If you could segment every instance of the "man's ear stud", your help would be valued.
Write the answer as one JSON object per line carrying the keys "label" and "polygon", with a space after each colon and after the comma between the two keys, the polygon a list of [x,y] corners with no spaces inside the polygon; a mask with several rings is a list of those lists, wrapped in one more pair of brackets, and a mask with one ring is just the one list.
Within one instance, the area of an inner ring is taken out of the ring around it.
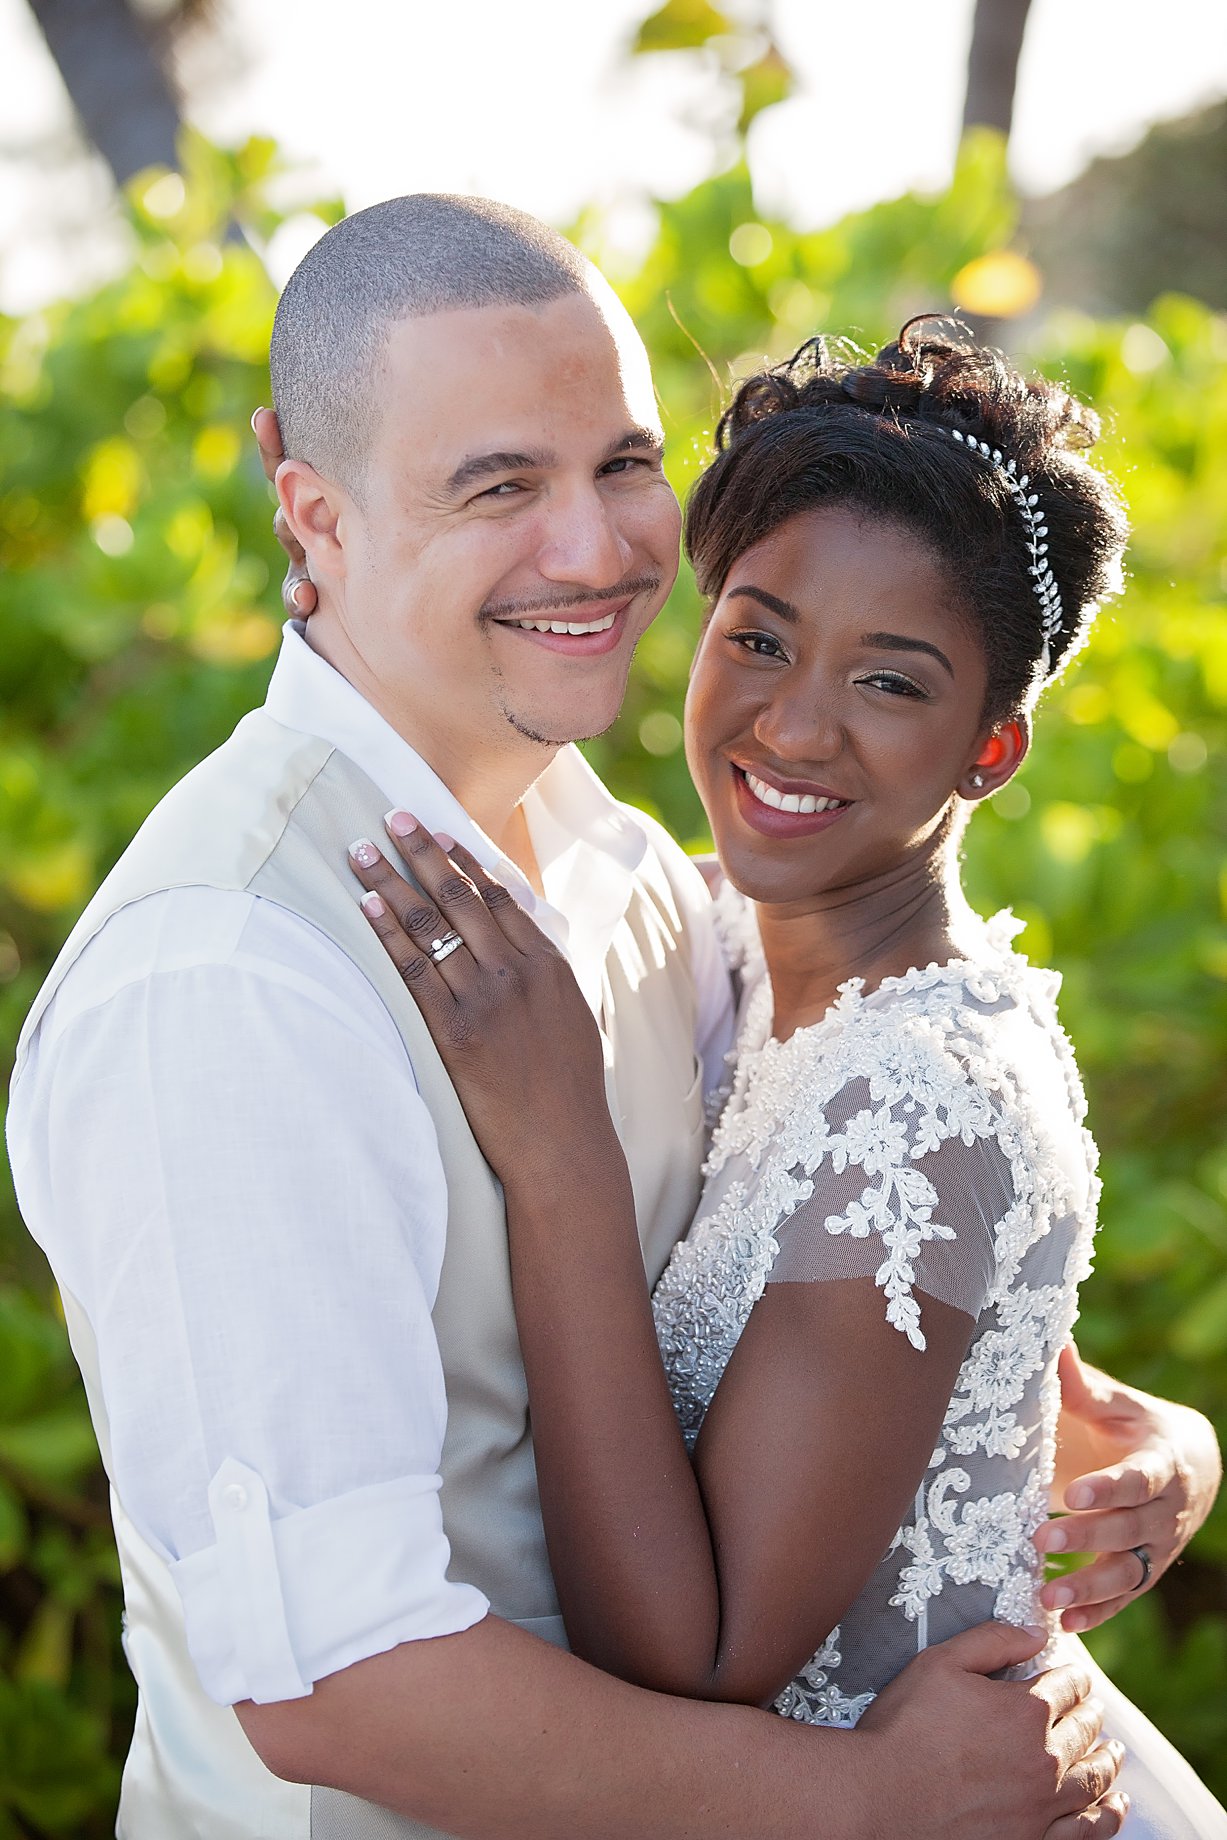
{"label": "man's ear stud", "polygon": [[977,771],[973,771],[969,776],[969,780],[972,787],[978,790],[983,788],[985,782],[983,774]]}

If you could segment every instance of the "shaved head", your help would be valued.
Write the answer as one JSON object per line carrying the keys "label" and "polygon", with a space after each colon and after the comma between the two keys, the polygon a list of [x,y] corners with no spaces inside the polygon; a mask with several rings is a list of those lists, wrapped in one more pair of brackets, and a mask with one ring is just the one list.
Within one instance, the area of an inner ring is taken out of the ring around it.
{"label": "shaved head", "polygon": [[485,199],[437,194],[415,194],[382,202],[342,220],[314,245],[291,276],[277,307],[270,352],[272,388],[287,457],[303,460],[356,495],[360,491],[379,410],[379,381],[388,331],[400,320],[506,303],[537,308],[566,295],[591,292],[595,270],[563,237],[523,212]]}

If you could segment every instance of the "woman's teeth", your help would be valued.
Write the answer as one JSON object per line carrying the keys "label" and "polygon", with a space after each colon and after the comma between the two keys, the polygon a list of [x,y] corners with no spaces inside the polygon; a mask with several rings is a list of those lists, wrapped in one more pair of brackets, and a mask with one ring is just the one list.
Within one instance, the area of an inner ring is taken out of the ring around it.
{"label": "woman's teeth", "polygon": [[521,620],[514,623],[524,630],[578,636],[607,631],[613,626],[616,615],[612,613],[600,620],[590,623],[537,620]]}
{"label": "woman's teeth", "polygon": [[744,777],[749,788],[756,799],[767,806],[787,812],[809,814],[836,808],[847,801],[805,794],[786,794],[746,771]]}

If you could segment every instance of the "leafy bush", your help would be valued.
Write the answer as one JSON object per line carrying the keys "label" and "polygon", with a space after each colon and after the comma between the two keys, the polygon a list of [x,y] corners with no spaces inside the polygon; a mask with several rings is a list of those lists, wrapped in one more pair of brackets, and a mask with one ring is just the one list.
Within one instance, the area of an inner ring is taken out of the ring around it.
{"label": "leafy bush", "polygon": [[[966,846],[971,890],[983,909],[1011,903],[1028,924],[1023,946],[1065,972],[1065,1019],[1078,1046],[1105,1164],[1104,1233],[1080,1328],[1085,1351],[1118,1373],[1221,1415],[1227,1391],[1227,1154],[1220,1133],[1227,1010],[1227,873],[1223,869],[1227,634],[1221,506],[1227,498],[1227,325],[1193,300],[1168,298],[1131,326],[1063,316],[1039,321],[1030,356],[1109,411],[1107,450],[1138,523],[1130,591],[1042,715],[1039,744],[1018,780],[977,817]],[[186,190],[166,175],[133,194],[133,266],[94,296],[0,326],[0,1032],[6,1051],[73,915],[158,796],[262,695],[277,640],[279,559],[246,418],[268,392],[265,362],[274,296],[257,255],[224,232],[237,221],[259,242],[278,222],[265,197],[274,151],[261,142],[226,157],[196,142],[188,149]],[[94,1837],[109,1833],[133,1693],[118,1647],[119,1604],[104,1485],[52,1288],[6,1188],[0,1196],[0,1834]],[[914,311],[943,306],[966,263],[1007,246],[1016,220],[999,145],[984,137],[967,144],[951,189],[938,199],[902,198],[809,236],[758,218],[746,170],[735,167],[660,210],[651,249],[618,283],[653,353],[679,491],[700,467],[730,371],[787,351],[818,327],[879,341]],[[1181,1569],[1094,1640],[1118,1679],[1223,1793],[1227,1788],[1227,1517],[1220,1510]],[[615,788],[697,840],[704,822],[680,753],[680,709],[698,609],[687,575],[642,646],[624,714],[591,755]],[[607,226],[592,216],[575,233],[601,259]]]}

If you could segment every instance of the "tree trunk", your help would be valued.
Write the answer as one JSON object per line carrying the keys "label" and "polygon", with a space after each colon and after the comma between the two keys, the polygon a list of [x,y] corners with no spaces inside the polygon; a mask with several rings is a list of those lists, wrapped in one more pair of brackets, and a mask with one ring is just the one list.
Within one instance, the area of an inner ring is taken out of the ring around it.
{"label": "tree trunk", "polygon": [[86,136],[103,156],[119,186],[148,165],[176,166],[180,114],[172,89],[150,40],[124,0],[28,0],[57,65]]}
{"label": "tree trunk", "polygon": [[973,126],[986,126],[996,129],[1008,139],[1012,123],[1017,71],[1031,0],[977,0],[970,48],[963,120],[964,131]]}

